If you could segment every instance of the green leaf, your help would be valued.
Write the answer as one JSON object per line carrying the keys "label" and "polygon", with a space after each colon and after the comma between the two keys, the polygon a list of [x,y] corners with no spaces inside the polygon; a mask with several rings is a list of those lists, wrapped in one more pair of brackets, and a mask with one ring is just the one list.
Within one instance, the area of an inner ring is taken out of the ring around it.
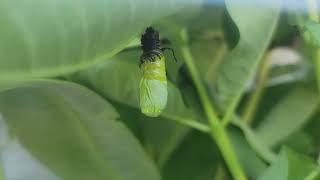
{"label": "green leaf", "polygon": [[214,83],[216,79],[219,66],[223,58],[227,51],[227,47],[225,42],[221,39],[211,39],[207,40],[203,40],[192,42],[192,44],[190,44],[190,48],[192,53],[196,60],[195,61],[199,70],[200,74],[202,78],[210,87],[214,87]]}
{"label": "green leaf", "polygon": [[[265,89],[263,89],[263,95],[262,95],[254,117],[254,120],[252,126],[255,127],[269,114],[274,107],[274,105],[278,104],[284,97],[286,97],[289,92],[296,87],[299,83],[294,82],[292,83],[288,83],[280,84],[275,86],[265,87]],[[244,106],[239,106],[239,108],[243,107]]]}
{"label": "green leaf", "polygon": [[315,147],[315,141],[318,142],[311,135],[306,132],[307,130],[302,129],[298,131],[289,136],[285,141],[280,144],[287,146],[291,148],[295,151],[300,153],[309,154],[313,152]]}
{"label": "green leaf", "polygon": [[319,153],[318,151],[318,147],[320,147],[320,140],[319,142],[320,136],[319,130],[320,126],[320,122],[319,120],[320,116],[320,112],[319,109],[307,123],[304,129],[307,134],[311,137],[314,144],[313,149],[312,147],[313,152]]}
{"label": "green leaf", "polygon": [[226,11],[225,6],[218,6],[209,4],[203,7],[201,11],[197,17],[193,19],[191,26],[189,26],[189,36],[191,40],[189,45],[191,52],[195,58],[195,62],[199,70],[199,72],[202,78],[210,87],[214,87],[215,85],[217,73],[218,68],[223,58],[227,51],[227,45],[225,41],[225,33],[223,29],[224,19],[224,15]]}
{"label": "green leaf", "polygon": [[178,124],[171,120],[162,117],[152,118],[146,116],[141,114],[140,110],[124,105],[117,103],[113,103],[117,109],[120,115],[120,119],[131,129],[140,140],[144,146],[148,154],[155,162],[160,168],[163,166],[170,157],[172,153],[185,137],[185,135],[191,130],[182,125]]}
{"label": "green leaf", "polygon": [[268,162],[272,162],[276,157],[275,155],[268,146],[265,145],[265,144],[256,134],[245,122],[238,117],[234,116],[236,117],[232,120],[232,124],[236,126],[242,130],[247,141],[255,152],[262,158]]}
{"label": "green leaf", "polygon": [[302,86],[294,89],[285,97],[279,103],[275,105],[271,111],[259,125],[256,130],[256,132],[259,137],[266,145],[270,147],[275,145],[279,143],[298,130],[309,120],[319,105],[319,101],[316,89],[308,86],[303,88]]}
{"label": "green leaf", "polygon": [[150,1],[138,0],[132,1],[126,0],[122,1],[114,0],[55,0],[45,1],[41,0],[25,1],[21,2],[16,0],[0,2],[0,20],[2,27],[0,30],[0,80],[10,81],[14,79],[24,79],[30,77],[54,76],[76,71],[103,60],[114,55],[126,46],[134,37],[138,36],[144,29],[155,21],[163,17],[171,14],[179,10],[185,5],[193,2],[189,1],[182,3],[178,0],[173,1],[169,0],[156,0]]}
{"label": "green leaf", "polygon": [[219,164],[222,164],[222,160],[219,154],[219,151],[217,147],[212,141],[212,139],[208,136],[196,131],[192,131],[185,139],[177,149],[172,155],[172,157],[164,167],[162,172],[164,180],[212,180],[217,172]]}
{"label": "green leaf", "polygon": [[320,47],[320,24],[311,20],[307,20],[305,23],[303,28],[304,32],[304,36],[308,42],[317,47]]}
{"label": "green leaf", "polygon": [[297,153],[287,148],[283,148],[278,158],[259,179],[260,180],[302,180],[304,179],[317,168],[315,162],[309,158],[303,155]]}
{"label": "green leaf", "polygon": [[267,167],[266,163],[263,161],[253,149],[251,145],[249,144],[247,139],[239,130],[232,128],[233,129],[228,129],[228,134],[230,137],[233,146],[236,152],[242,167],[248,176],[253,179],[257,179],[257,177],[261,175]]}
{"label": "green leaf", "polygon": [[225,59],[219,71],[217,86],[221,102],[225,108],[231,105],[233,106],[238,102],[244,91],[246,86],[252,78],[257,68],[257,66],[271,40],[279,15],[281,1],[271,1],[274,3],[272,8],[266,8],[262,5],[268,1],[264,0],[262,1],[246,0],[240,2],[236,0],[226,0],[226,4],[228,11],[239,30],[240,34],[240,40],[235,48]]}
{"label": "green leaf", "polygon": [[107,179],[114,179],[141,180],[146,179],[150,180],[161,179],[154,165],[147,157],[139,143],[125,126],[120,122],[115,120],[119,118],[119,116],[112,106],[94,93],[82,87],[75,84],[58,81],[41,81],[37,82],[26,83],[22,87],[9,90],[0,93],[0,106],[1,112],[11,132],[32,155],[40,161],[57,175],[63,179],[90,179],[94,180]]}
{"label": "green leaf", "polygon": [[161,118],[155,119],[145,117],[140,119],[142,121],[140,126],[143,131],[146,144],[146,148],[150,150],[156,162],[161,169],[165,164],[171,157],[172,154],[180,144],[182,140],[186,138],[185,136],[189,133],[190,129],[182,125],[176,123],[165,118]]}
{"label": "green leaf", "polygon": [[[185,139],[172,155],[171,159],[166,164],[163,169],[163,176],[165,180],[174,180],[178,179],[191,180],[197,180],[216,179],[213,177],[217,177],[219,173],[219,166],[223,164],[222,158],[219,154],[219,149],[212,143],[212,139],[210,137],[200,133],[196,131],[192,131]],[[243,135],[238,130],[233,128],[234,129],[228,129],[228,134],[231,140],[232,140],[232,144],[239,158],[242,167],[245,171],[251,178],[255,179],[262,174],[267,167],[265,163],[261,160],[246,141]]]}

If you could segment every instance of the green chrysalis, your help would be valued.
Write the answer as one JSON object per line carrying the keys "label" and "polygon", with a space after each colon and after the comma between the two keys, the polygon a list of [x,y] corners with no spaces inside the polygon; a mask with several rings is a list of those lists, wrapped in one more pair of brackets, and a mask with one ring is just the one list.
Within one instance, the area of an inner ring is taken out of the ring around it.
{"label": "green chrysalis", "polygon": [[140,59],[140,67],[142,71],[142,77],[140,83],[140,104],[141,112],[146,115],[152,117],[156,117],[160,115],[166,106],[167,102],[168,93],[167,86],[167,80],[165,66],[165,58],[163,52],[164,50],[169,49],[174,53],[172,49],[168,48],[161,48],[161,45],[159,37],[159,33],[151,27],[148,27],[145,33],[141,36],[141,41],[143,53]]}

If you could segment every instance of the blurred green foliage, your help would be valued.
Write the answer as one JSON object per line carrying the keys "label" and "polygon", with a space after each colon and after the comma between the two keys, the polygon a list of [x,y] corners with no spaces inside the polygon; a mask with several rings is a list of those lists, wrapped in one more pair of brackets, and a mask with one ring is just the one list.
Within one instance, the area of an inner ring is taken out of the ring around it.
{"label": "blurred green foliage", "polygon": [[[292,1],[292,9],[286,1],[224,0],[211,1],[193,0],[155,1],[78,0],[24,1],[11,0],[0,2],[0,87],[0,180],[41,180],[45,177],[50,180],[158,180],[256,179],[267,180],[303,180],[320,179],[320,168],[316,161],[319,157],[320,137],[319,86],[320,68],[320,26],[316,0],[309,0],[303,3],[310,3],[303,9],[298,8],[299,1]],[[160,39],[169,41],[167,45],[175,50],[178,62],[174,61],[171,53],[165,53],[169,95],[167,107],[158,118],[145,117],[139,110],[139,86],[141,75],[139,60],[141,54],[139,38],[146,27],[153,25],[160,33]],[[217,121],[226,120],[216,126],[208,116],[200,87],[204,87],[207,99],[214,107]],[[186,62],[186,50],[190,50],[194,66]],[[244,172],[246,178],[234,176],[237,168]],[[195,72],[199,74],[200,82],[195,82]],[[221,131],[226,132],[226,140],[220,135]],[[223,142],[232,146],[221,146],[221,138]],[[234,153],[237,160],[227,156]],[[248,111],[252,116],[244,117]]]}

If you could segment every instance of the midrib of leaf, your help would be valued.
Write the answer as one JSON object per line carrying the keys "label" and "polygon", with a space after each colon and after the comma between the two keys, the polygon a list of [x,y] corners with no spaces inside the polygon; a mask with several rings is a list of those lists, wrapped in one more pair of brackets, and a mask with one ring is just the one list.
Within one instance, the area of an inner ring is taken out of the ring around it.
{"label": "midrib of leaf", "polygon": [[[108,166],[103,157],[105,157],[99,153],[97,145],[95,145],[94,140],[88,129],[81,121],[81,115],[73,109],[72,105],[71,105],[66,101],[65,101],[64,97],[53,92],[50,89],[44,88],[41,89],[48,94],[48,97],[51,97],[52,102],[58,106],[65,110],[65,113],[71,113],[78,119],[72,118],[72,123],[77,131],[82,135],[84,141],[91,151],[92,154],[96,161],[100,164],[101,168],[106,170],[102,172],[107,176],[105,177],[110,177],[110,176],[115,180],[122,180],[122,179],[116,172],[112,167]],[[71,111],[67,111],[67,109],[69,110]]]}
{"label": "midrib of leaf", "polygon": [[49,68],[41,68],[41,70],[37,70],[37,74],[31,74],[27,75],[26,73],[15,73],[10,75],[9,79],[8,80],[7,76],[4,78],[0,76],[0,81],[3,82],[10,82],[14,80],[18,79],[22,76],[26,79],[30,79],[40,77],[44,78],[45,77],[50,77],[54,76],[58,74],[67,74],[77,72],[77,71],[85,69],[95,65],[113,56],[120,52],[123,48],[133,40],[135,39],[135,36],[132,36],[128,41],[120,45],[116,48],[111,51],[106,53],[99,56],[94,57],[92,60],[82,60],[81,63],[70,65],[65,65],[58,68],[53,68],[55,69]]}

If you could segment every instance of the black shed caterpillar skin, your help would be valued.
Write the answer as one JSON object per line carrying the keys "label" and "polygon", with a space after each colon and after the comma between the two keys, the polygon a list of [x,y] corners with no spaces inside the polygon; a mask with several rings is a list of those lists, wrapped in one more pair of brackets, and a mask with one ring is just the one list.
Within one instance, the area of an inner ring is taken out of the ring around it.
{"label": "black shed caterpillar skin", "polygon": [[143,53],[140,59],[140,65],[144,63],[145,61],[149,61],[154,62],[156,59],[156,55],[159,59],[162,55],[163,57],[163,52],[166,50],[171,50],[176,61],[177,61],[175,56],[174,53],[173,49],[166,47],[162,47],[161,40],[160,42],[159,32],[152,27],[148,27],[143,35],[142,34],[141,40],[141,44],[143,52]]}

